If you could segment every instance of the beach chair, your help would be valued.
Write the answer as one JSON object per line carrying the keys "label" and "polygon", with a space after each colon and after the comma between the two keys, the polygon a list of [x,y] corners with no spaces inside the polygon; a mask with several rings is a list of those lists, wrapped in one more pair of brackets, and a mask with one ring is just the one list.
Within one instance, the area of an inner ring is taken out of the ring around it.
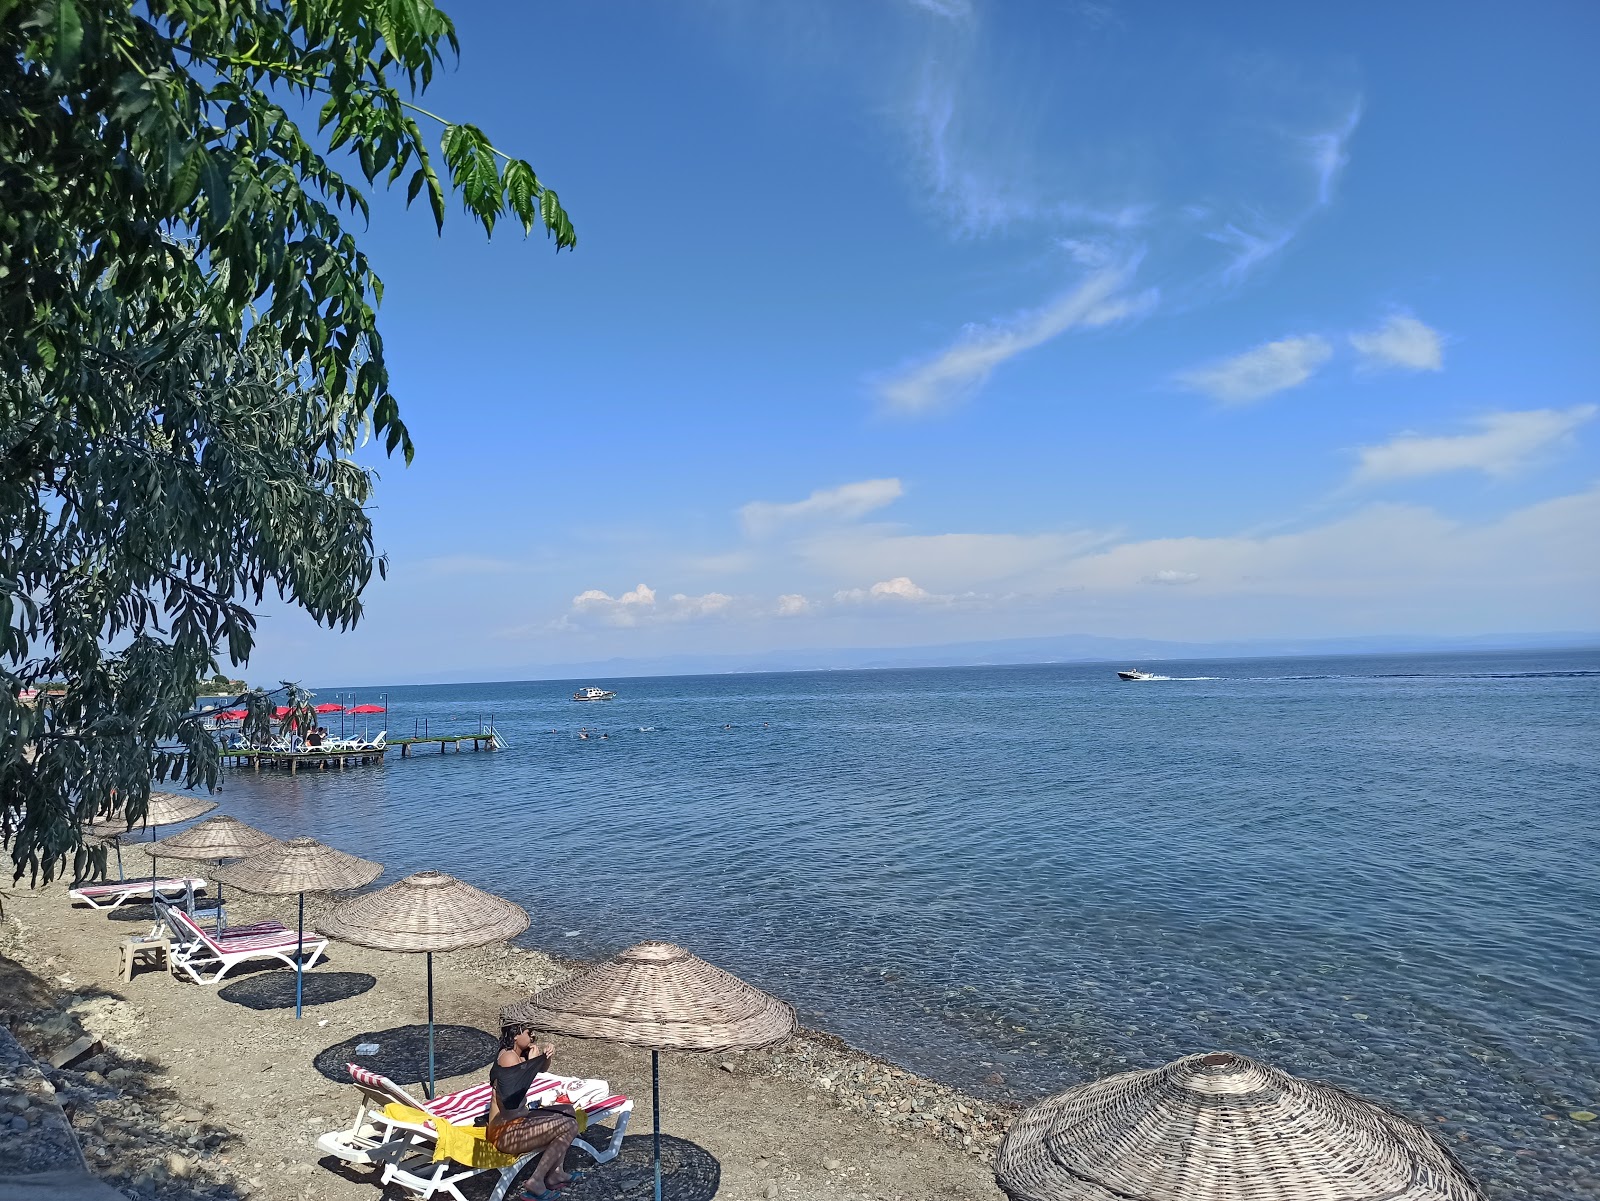
{"label": "beach chair", "polygon": [[[426,1101],[418,1100],[388,1078],[356,1064],[345,1065],[362,1097],[351,1126],[322,1135],[315,1143],[318,1150],[349,1164],[381,1167],[380,1185],[396,1184],[426,1199],[440,1193],[464,1201],[459,1184],[488,1171],[499,1176],[488,1201],[503,1201],[516,1177],[541,1154],[537,1150],[501,1166],[483,1167],[436,1157],[439,1137],[430,1116],[456,1126],[476,1126],[485,1121],[493,1090],[488,1082]],[[601,1164],[619,1154],[634,1103],[627,1096],[612,1094],[606,1081],[539,1074],[529,1087],[529,1104],[565,1090],[584,1111],[585,1129],[573,1144]],[[609,1121],[616,1123],[602,1148],[591,1141],[606,1128],[595,1124]]]}
{"label": "beach chair", "polygon": [[189,894],[191,890],[204,891],[206,880],[198,878],[172,878],[152,880],[146,878],[137,880],[132,879],[119,882],[85,886],[69,890],[68,895],[73,902],[82,902],[94,909],[115,909],[132,899],[179,897]]}
{"label": "beach chair", "polygon": [[181,971],[198,984],[216,985],[234,968],[244,963],[274,958],[291,967],[296,966],[296,957],[310,951],[303,967],[312,969],[326,948],[329,940],[310,930],[302,944],[295,932],[274,921],[242,927],[224,928],[220,934],[206,930],[202,924],[181,909],[165,905],[159,910],[162,921],[175,939],[170,961],[175,973]]}

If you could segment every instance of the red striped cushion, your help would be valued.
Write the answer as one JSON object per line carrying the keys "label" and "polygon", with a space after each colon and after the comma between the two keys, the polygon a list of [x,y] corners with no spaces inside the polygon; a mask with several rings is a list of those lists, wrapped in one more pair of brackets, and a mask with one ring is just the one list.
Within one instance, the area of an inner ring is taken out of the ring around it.
{"label": "red striped cushion", "polygon": [[465,1117],[479,1117],[488,1109],[492,1096],[492,1085],[484,1083],[433,1100],[424,1104],[427,1111],[448,1121],[458,1122]]}
{"label": "red striped cushion", "polygon": [[358,1083],[371,1087],[381,1089],[393,1089],[392,1082],[387,1078],[355,1063],[347,1063],[346,1067],[352,1078]]}
{"label": "red striped cushion", "polygon": [[621,1107],[630,1099],[624,1095],[613,1095],[586,1107],[584,1112],[591,1119],[601,1116]]}

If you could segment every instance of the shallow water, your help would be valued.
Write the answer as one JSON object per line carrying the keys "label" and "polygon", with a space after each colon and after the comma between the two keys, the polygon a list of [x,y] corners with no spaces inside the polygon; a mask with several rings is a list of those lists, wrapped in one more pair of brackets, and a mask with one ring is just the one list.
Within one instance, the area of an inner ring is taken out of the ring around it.
{"label": "shallow water", "polygon": [[[595,957],[647,936],[671,939],[795,1002],[805,1022],[972,1090],[1031,1098],[1083,1078],[1225,1046],[1357,1090],[1431,1123],[1497,1197],[1600,1197],[1599,1133],[1567,1113],[1600,1107],[1596,918],[1600,911],[1600,651],[1139,664],[1173,679],[1121,684],[1111,665],[895,670],[389,688],[389,733],[474,729],[490,716],[510,746],[499,753],[430,755],[337,774],[230,776],[224,810],[281,836],[307,833],[387,864],[387,879],[432,866],[519,900],[535,915],[528,943]],[[581,706],[566,699],[579,682],[617,689],[617,700]],[[609,737],[578,740],[580,724]]]}

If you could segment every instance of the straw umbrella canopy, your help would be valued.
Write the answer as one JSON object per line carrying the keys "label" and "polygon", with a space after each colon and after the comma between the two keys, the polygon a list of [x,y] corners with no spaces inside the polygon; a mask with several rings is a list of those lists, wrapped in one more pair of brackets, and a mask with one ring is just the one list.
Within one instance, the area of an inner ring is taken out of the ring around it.
{"label": "straw umbrella canopy", "polygon": [[502,1023],[586,1038],[596,1038],[651,1048],[652,1058],[653,1140],[656,1200],[661,1198],[659,1091],[659,1050],[702,1051],[750,1050],[780,1042],[795,1030],[796,1016],[792,1007],[670,943],[649,941],[632,946],[611,959],[532,996],[528,1001],[502,1010]]}
{"label": "straw umbrella canopy", "polygon": [[[275,838],[226,814],[218,814],[186,830],[143,848],[153,857],[173,858],[208,861],[214,864],[251,855],[275,843]],[[220,879],[217,901],[217,923],[220,931],[222,918],[222,896]]]}
{"label": "straw umbrella canopy", "polygon": [[[150,842],[154,844],[156,827],[183,823],[206,814],[217,807],[217,802],[207,799],[166,792],[151,792],[141,825],[150,830]],[[125,820],[114,818],[92,824],[87,830],[91,836],[112,844],[116,848],[120,879],[122,875],[121,840],[133,832]],[[152,855],[152,887],[155,879],[155,863]]]}
{"label": "straw umbrella canopy", "polygon": [[531,921],[523,908],[436,870],[418,872],[380,890],[353,899],[339,907],[323,924],[322,933],[345,941],[383,950],[426,954],[427,969],[429,1056],[428,1094],[432,1097],[435,1085],[433,971],[433,953],[464,949],[510,939],[526,930]]}
{"label": "straw umbrella canopy", "polygon": [[381,874],[383,865],[344,853],[308,837],[299,837],[269,845],[218,870],[219,877],[245,891],[265,895],[299,895],[299,943],[301,953],[296,956],[296,1019],[301,1018],[303,1009],[303,958],[304,900],[306,892],[333,892],[353,890],[369,884]]}
{"label": "straw umbrella canopy", "polygon": [[1476,1184],[1445,1148],[1420,1126],[1376,1104],[1329,1085],[1302,1080],[1276,1068],[1230,1052],[1188,1056],[1159,1068],[1123,1073],[1073,1087],[1025,1110],[1013,1123],[998,1151],[995,1179],[1015,1201],[1483,1201]]}

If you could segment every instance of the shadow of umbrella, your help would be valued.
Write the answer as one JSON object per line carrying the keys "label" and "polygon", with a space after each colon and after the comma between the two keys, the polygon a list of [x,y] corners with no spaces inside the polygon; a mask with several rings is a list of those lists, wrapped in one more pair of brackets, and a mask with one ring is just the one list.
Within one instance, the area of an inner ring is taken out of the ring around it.
{"label": "shadow of umbrella", "polygon": [[[651,1140],[648,1135],[625,1137],[618,1158],[598,1168],[587,1166],[581,1179],[561,1190],[563,1201],[645,1201],[654,1195],[655,1179]],[[665,1135],[661,1138],[661,1196],[664,1201],[714,1201],[720,1186],[720,1162],[706,1149],[686,1139]],[[565,1165],[570,1172],[578,1167],[574,1160]]]}
{"label": "shadow of umbrella", "polygon": [[[323,1077],[346,1085],[351,1081],[346,1064],[355,1063],[409,1087],[427,1079],[429,1048],[429,1029],[424,1023],[362,1033],[324,1049],[315,1056],[312,1064]],[[441,1025],[434,1027],[434,1052],[438,1075],[445,1078],[481,1071],[485,1073],[500,1049],[498,1036],[467,1026]],[[359,1055],[357,1048],[375,1043],[377,1051]]]}
{"label": "shadow of umbrella", "polygon": [[[293,1008],[296,1002],[296,981],[294,972],[280,969],[237,979],[218,990],[219,999],[258,1011]],[[377,983],[376,978],[368,973],[320,971],[304,978],[302,1004],[307,1007],[347,1000],[370,991]]]}

